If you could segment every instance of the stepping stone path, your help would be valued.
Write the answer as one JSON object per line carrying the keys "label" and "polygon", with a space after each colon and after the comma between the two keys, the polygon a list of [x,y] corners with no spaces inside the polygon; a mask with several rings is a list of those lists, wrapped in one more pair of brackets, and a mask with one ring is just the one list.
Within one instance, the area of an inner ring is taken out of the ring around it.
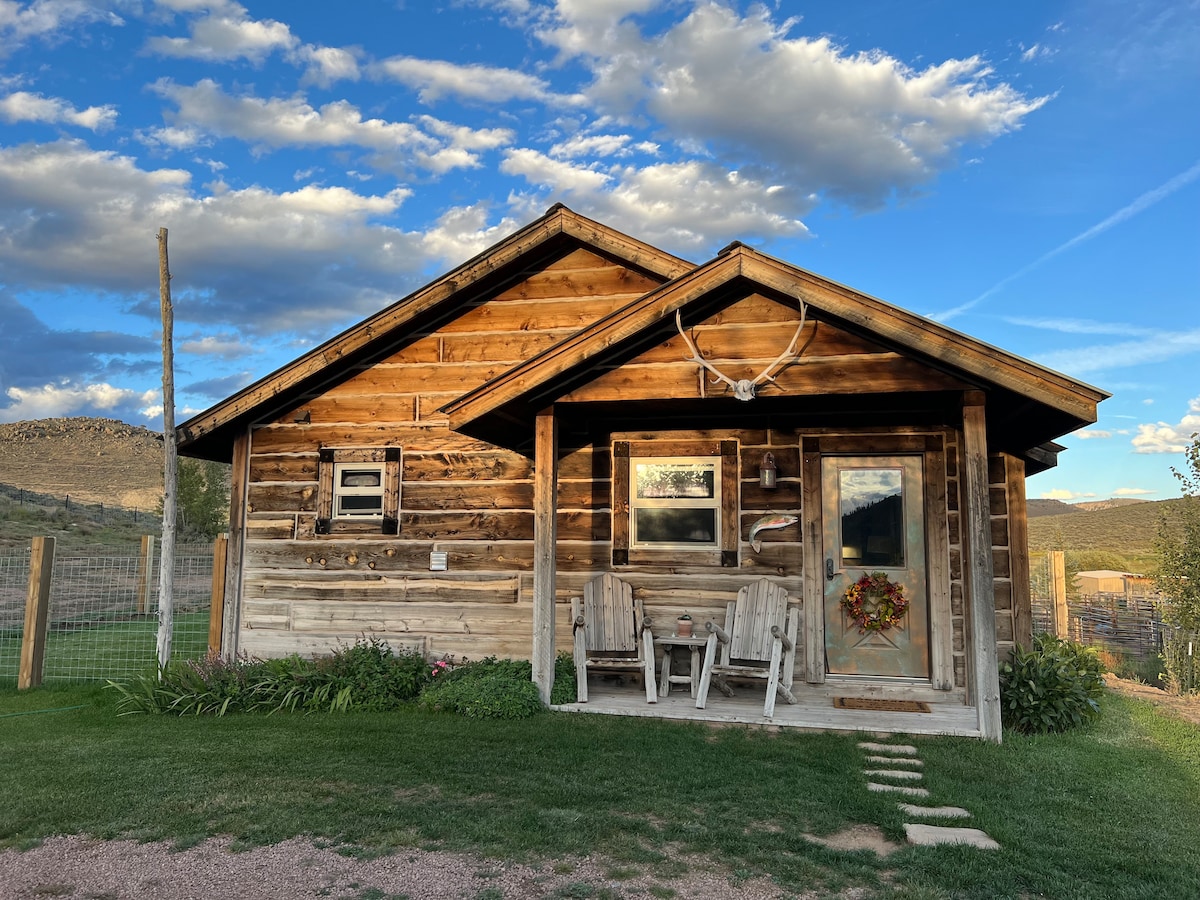
{"label": "stepping stone path", "polygon": [[[913,745],[860,742],[857,747],[867,752],[865,774],[868,778],[867,788],[871,791],[897,794],[904,797],[927,798],[930,792],[925,787],[912,786],[923,779],[923,762],[916,756],[917,750]],[[983,849],[999,849],[1000,845],[980,829],[913,822],[904,825],[908,843],[923,846],[933,846],[945,844],[962,844]],[[902,801],[898,806],[907,815],[915,819],[951,820],[969,819],[971,815],[966,809],[948,806],[928,806]],[[906,782],[898,784],[887,782]]]}

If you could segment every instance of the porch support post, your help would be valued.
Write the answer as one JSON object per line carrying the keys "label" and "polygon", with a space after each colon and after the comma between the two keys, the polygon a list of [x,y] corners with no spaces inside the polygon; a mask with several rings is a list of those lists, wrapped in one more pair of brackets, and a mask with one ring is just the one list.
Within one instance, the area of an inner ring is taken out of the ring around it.
{"label": "porch support post", "polygon": [[1012,588],[1012,609],[1014,622],[1013,637],[1015,643],[1026,648],[1031,646],[1033,631],[1031,600],[1027,505],[1024,460],[1006,453],[1004,457],[1007,501],[1010,565]]}
{"label": "porch support post", "polygon": [[233,445],[230,491],[229,534],[225,556],[222,627],[220,645],[222,657],[229,660],[235,659],[239,651],[239,638],[246,534],[245,529],[246,507],[248,487],[251,433],[248,427],[235,437]]}
{"label": "porch support post", "polygon": [[996,637],[994,586],[987,449],[986,420],[983,392],[971,391],[964,394],[963,417],[963,463],[962,484],[964,489],[966,554],[963,573],[969,599],[972,654],[972,689],[977,709],[981,737],[997,742],[1001,742],[1002,732]]}
{"label": "porch support post", "polygon": [[802,480],[802,494],[804,631],[805,679],[809,684],[822,684],[826,681],[825,660],[824,604],[825,580],[822,563],[823,554],[821,460],[818,438],[801,438]]}
{"label": "porch support post", "polygon": [[554,676],[555,646],[556,532],[558,453],[557,419],[552,406],[537,414],[535,421],[534,498],[533,629],[532,664],[533,680],[537,684],[542,701],[549,705]]}

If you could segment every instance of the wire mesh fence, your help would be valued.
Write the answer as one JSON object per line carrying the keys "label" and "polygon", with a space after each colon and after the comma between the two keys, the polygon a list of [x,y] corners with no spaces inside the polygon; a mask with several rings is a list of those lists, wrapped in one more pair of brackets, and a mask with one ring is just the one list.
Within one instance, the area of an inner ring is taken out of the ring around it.
{"label": "wire mesh fence", "polygon": [[29,572],[29,548],[0,552],[0,684],[17,678],[19,665],[20,645],[23,627]]}
{"label": "wire mesh fence", "polygon": [[[43,675],[44,682],[118,679],[153,670],[157,660],[159,558],[155,552],[145,557],[137,549],[122,555],[67,555],[55,558],[50,593]],[[172,658],[200,658],[207,652],[213,559],[212,545],[180,545],[176,547],[173,596]],[[30,553],[0,555],[0,680],[16,682],[19,666]]]}

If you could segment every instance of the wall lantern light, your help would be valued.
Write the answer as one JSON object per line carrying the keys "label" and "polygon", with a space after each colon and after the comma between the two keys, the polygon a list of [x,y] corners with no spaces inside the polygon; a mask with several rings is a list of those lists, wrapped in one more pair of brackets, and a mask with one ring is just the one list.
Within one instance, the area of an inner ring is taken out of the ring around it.
{"label": "wall lantern light", "polygon": [[773,490],[777,488],[777,475],[778,473],[774,455],[770,452],[765,453],[761,463],[759,472],[760,486],[764,489],[769,490]]}

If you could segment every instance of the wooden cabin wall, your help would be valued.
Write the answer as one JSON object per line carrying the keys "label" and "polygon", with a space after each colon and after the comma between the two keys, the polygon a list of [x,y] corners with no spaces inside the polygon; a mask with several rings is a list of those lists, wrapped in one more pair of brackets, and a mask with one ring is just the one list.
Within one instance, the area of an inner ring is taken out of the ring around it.
{"label": "wooden cabin wall", "polygon": [[[962,381],[814,318],[808,318],[798,342],[799,360],[775,370],[773,382],[759,386],[763,396],[823,394],[836,382],[840,393],[863,393],[954,390],[966,388]],[[751,294],[686,331],[703,357],[731,380],[754,379],[786,350],[802,317],[799,309],[758,294]],[[666,340],[617,369],[604,374],[563,396],[559,402],[715,397],[731,395],[731,389],[723,383],[714,384],[711,376],[688,359],[692,351],[677,331]]]}
{"label": "wooden cabin wall", "polygon": [[[530,651],[533,544],[532,465],[528,458],[452,432],[438,410],[443,404],[657,286],[658,280],[579,249],[435,330],[419,336],[392,356],[252,429],[247,490],[245,565],[239,649],[260,656],[321,652],[368,632],[398,644],[422,635],[427,654],[474,658],[490,655],[527,657]],[[316,534],[319,449],[401,447],[400,534]],[[560,572],[599,571],[605,568],[610,521],[604,492],[566,487],[562,500]],[[448,571],[430,572],[430,552],[448,553]],[[564,612],[559,627],[560,644],[567,646],[569,632]],[[605,554],[588,555],[585,549],[605,545]]]}
{"label": "wooden cabin wall", "polygon": [[[531,651],[533,584],[533,472],[529,458],[450,431],[439,407],[656,286],[652,279],[581,249],[414,341],[386,359],[251,429],[246,496],[244,572],[239,650],[261,656],[320,653],[369,633],[399,646],[420,646],[431,656],[474,659],[490,655],[527,658]],[[612,442],[736,441],[738,446],[739,541],[737,566],[642,564],[614,567],[629,582],[661,629],[670,629],[677,614],[687,611],[701,628],[708,618],[719,620],[739,588],[765,575],[786,588],[799,606],[803,591],[801,525],[764,533],[761,553],[754,553],[747,540],[751,524],[767,513],[802,515],[799,446],[803,428],[611,433],[596,444],[572,449],[559,461],[556,644],[561,651],[571,648],[569,602],[591,577],[613,569]],[[401,448],[400,533],[316,534],[319,455],[321,448]],[[912,365],[825,324],[809,322],[803,340],[805,359],[779,376],[789,391],[820,391],[820,378],[848,379],[865,364],[873,374],[870,388],[941,390],[957,385],[939,373]],[[703,323],[695,332],[699,346],[734,377],[753,376],[782,351],[796,327],[799,311],[754,294]],[[712,396],[712,389],[677,335],[579,391],[580,399],[611,399],[654,382],[657,398]],[[965,686],[967,672],[957,434],[945,433],[955,686]],[[779,466],[779,488],[767,492],[758,485],[759,463],[769,450]],[[430,571],[431,552],[447,553],[447,571]]]}
{"label": "wooden cabin wall", "polygon": [[[762,553],[755,554],[747,541],[751,525],[764,514],[779,512],[800,516],[801,491],[798,437],[794,431],[714,429],[700,431],[641,431],[613,432],[605,443],[583,446],[561,459],[559,474],[559,537],[556,600],[559,609],[557,642],[560,650],[570,649],[570,631],[564,631],[565,609],[571,597],[581,595],[585,582],[601,572],[614,571],[630,584],[659,631],[670,633],[679,614],[691,614],[697,630],[708,620],[724,623],[726,605],[741,587],[765,576],[786,588],[799,608],[802,595],[802,544],[799,524],[762,534]],[[611,523],[612,507],[612,442],[627,441],[667,447],[688,442],[734,440],[739,443],[739,563],[736,568],[717,565],[661,564],[612,565]],[[777,490],[765,491],[759,485],[759,465],[765,452],[773,452],[780,471]],[[564,524],[592,512],[595,534],[591,540],[564,534]],[[532,584],[523,585],[522,604],[532,604]]]}

